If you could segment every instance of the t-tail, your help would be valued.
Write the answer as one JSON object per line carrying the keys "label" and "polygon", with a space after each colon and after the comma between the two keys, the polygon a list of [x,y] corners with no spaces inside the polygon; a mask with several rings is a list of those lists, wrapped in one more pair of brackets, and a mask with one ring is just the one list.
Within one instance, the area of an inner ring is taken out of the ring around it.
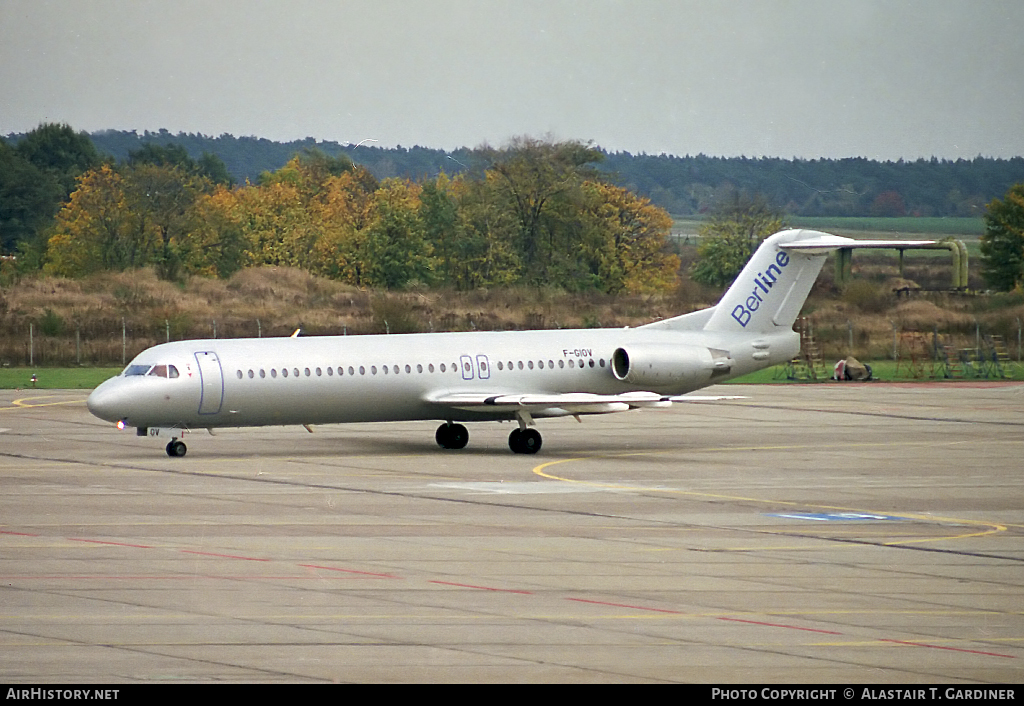
{"label": "t-tail", "polygon": [[842,248],[897,248],[930,244],[934,241],[891,241],[873,240],[861,241],[812,230],[792,229],[778,232],[764,241],[724,295],[704,327],[707,331],[763,334],[782,329],[791,330],[822,267],[829,252]]}
{"label": "t-tail", "polygon": [[726,332],[769,333],[778,329],[791,329],[824,263],[828,250],[811,254],[792,250],[792,246],[802,241],[837,237],[811,230],[785,230],[771,236],[762,243],[715,308],[715,312],[705,326],[705,330]]}

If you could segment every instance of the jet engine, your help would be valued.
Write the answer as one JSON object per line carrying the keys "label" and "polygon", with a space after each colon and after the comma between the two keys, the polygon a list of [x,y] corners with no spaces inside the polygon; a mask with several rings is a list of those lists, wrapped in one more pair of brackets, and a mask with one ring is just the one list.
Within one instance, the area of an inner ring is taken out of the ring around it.
{"label": "jet engine", "polygon": [[616,379],[638,386],[654,388],[669,388],[703,382],[728,372],[732,364],[728,352],[704,347],[666,344],[641,344],[619,347],[614,351],[611,361],[611,369]]}

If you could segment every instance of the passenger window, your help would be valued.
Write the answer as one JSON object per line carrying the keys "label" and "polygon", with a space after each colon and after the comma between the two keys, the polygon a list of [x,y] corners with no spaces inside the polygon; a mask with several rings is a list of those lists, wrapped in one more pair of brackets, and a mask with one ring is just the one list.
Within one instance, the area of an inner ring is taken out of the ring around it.
{"label": "passenger window", "polygon": [[242,378],[243,380],[243,373],[241,370],[237,370],[237,378],[241,380]]}

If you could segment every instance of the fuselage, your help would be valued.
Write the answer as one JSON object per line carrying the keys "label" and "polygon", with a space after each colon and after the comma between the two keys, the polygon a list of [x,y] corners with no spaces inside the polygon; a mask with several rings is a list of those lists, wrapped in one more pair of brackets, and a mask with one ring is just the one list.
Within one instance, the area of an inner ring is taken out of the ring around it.
{"label": "fuselage", "polygon": [[[122,374],[100,385],[89,397],[88,406],[97,417],[135,427],[201,428],[435,419],[453,421],[514,419],[514,410],[463,409],[436,401],[453,395],[475,393],[486,395],[586,393],[609,395],[643,390],[678,395],[791,358],[799,348],[798,336],[788,329],[753,340],[748,336],[642,327],[631,329],[587,329],[514,332],[487,332],[180,341],[156,346],[138,355]],[[681,362],[664,376],[620,378],[613,369],[613,357],[620,351],[680,351]],[[556,416],[563,413],[555,406],[534,416]]]}

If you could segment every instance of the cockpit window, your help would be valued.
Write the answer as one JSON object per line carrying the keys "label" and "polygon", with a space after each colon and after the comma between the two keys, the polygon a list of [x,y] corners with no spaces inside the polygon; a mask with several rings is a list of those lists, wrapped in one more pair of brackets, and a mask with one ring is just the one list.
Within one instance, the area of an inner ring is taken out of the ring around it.
{"label": "cockpit window", "polygon": [[172,365],[159,364],[152,367],[152,368],[147,375],[168,378],[175,378],[179,377],[179,373],[176,367]]}
{"label": "cockpit window", "polygon": [[152,366],[149,365],[142,365],[134,364],[127,367],[124,372],[124,376],[145,376]]}

